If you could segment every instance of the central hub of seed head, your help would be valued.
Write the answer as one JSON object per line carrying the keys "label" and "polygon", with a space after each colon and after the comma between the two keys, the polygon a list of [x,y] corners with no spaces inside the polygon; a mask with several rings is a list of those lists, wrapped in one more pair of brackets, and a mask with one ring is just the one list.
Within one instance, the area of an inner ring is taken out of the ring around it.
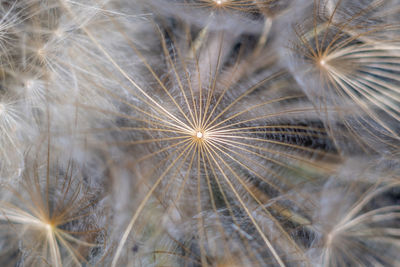
{"label": "central hub of seed head", "polygon": [[217,5],[221,5],[225,3],[227,1],[225,0],[214,0],[214,1]]}
{"label": "central hub of seed head", "polygon": [[48,231],[50,231],[48,232],[52,231],[53,227],[51,223],[44,223],[44,228]]}
{"label": "central hub of seed head", "polygon": [[201,142],[205,141],[206,137],[206,133],[202,130],[200,129],[193,131],[193,137],[196,142]]}

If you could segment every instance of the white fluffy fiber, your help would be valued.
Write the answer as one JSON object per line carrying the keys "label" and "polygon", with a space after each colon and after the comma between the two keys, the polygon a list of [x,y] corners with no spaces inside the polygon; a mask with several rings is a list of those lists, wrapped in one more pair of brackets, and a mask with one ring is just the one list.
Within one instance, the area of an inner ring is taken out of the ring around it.
{"label": "white fluffy fiber", "polygon": [[17,0],[0,0],[0,266],[395,266],[400,265],[399,155],[400,151],[400,56],[399,1],[303,0]]}

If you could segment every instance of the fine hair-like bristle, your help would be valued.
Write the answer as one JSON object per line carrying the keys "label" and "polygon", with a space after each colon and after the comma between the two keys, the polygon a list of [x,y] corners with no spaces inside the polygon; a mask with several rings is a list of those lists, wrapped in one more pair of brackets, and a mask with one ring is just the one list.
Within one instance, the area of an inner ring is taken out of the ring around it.
{"label": "fine hair-like bristle", "polygon": [[220,0],[0,0],[0,266],[359,266],[400,266],[399,176],[400,58],[399,0]]}

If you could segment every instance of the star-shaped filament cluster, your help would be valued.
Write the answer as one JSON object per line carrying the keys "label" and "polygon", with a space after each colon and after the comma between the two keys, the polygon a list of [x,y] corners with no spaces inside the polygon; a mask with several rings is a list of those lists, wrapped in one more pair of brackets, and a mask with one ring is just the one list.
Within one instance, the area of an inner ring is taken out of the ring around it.
{"label": "star-shaped filament cluster", "polygon": [[[90,251],[94,248],[98,249],[102,246],[96,238],[103,233],[102,229],[96,227],[94,219],[96,199],[91,192],[91,187],[82,180],[73,170],[72,163],[68,166],[65,175],[54,176],[49,167],[45,172],[34,162],[33,173],[27,173],[19,185],[14,187],[6,186],[2,192],[5,196],[11,194],[10,198],[0,202],[0,221],[5,223],[12,234],[8,241],[9,247],[13,247],[31,252],[20,259],[14,255],[11,260],[20,260],[32,266],[47,264],[60,267],[71,261],[75,265],[88,264]],[[83,224],[91,222],[90,228]]]}
{"label": "star-shaped filament cluster", "polygon": [[[373,150],[379,150],[383,146],[392,151],[397,151],[400,137],[394,126],[398,124],[400,117],[398,106],[400,102],[400,97],[398,91],[398,84],[394,86],[386,81],[391,80],[396,80],[393,75],[399,73],[398,69],[400,62],[398,40],[383,40],[381,35],[386,34],[390,35],[392,31],[398,30],[398,26],[379,21],[386,15],[390,17],[391,11],[380,1],[360,5],[351,13],[346,12],[344,1],[339,1],[326,9],[322,9],[323,1],[315,1],[313,5],[315,15],[294,29],[297,39],[292,47],[295,59],[295,75],[305,82],[307,89],[312,100],[325,113],[334,113],[339,112],[340,119],[350,133],[346,135],[357,136],[357,142],[364,151]],[[335,136],[341,139],[347,138],[342,131],[336,131]],[[335,128],[335,121],[328,121],[331,128]],[[366,21],[375,21],[374,25],[369,25]],[[326,118],[332,117],[326,114]]]}
{"label": "star-shaped filament cluster", "polygon": [[[94,79],[89,82],[110,96],[112,100],[125,107],[117,113],[106,108],[84,106],[116,117],[124,123],[116,129],[105,128],[101,132],[118,131],[120,136],[118,141],[107,142],[107,146],[112,144],[139,151],[128,165],[132,167],[138,180],[146,194],[140,201],[118,244],[112,265],[117,266],[128,239],[134,229],[146,226],[140,224],[141,218],[151,199],[157,199],[167,211],[174,209],[181,215],[184,209],[189,217],[197,218],[198,231],[197,236],[200,243],[200,262],[207,264],[203,212],[208,211],[218,214],[220,209],[226,209],[235,223],[238,219],[236,210],[240,210],[240,215],[247,218],[254,234],[254,242],[261,244],[264,257],[282,266],[286,260],[280,255],[285,248],[275,244],[271,240],[278,237],[264,230],[265,222],[256,217],[250,207],[252,203],[261,206],[260,211],[274,226],[276,234],[282,236],[293,250],[292,258],[302,257],[301,247],[290,237],[288,230],[284,229],[275,213],[281,211],[283,207],[275,203],[268,208],[264,205],[271,198],[294,188],[297,182],[305,182],[313,179],[312,174],[303,172],[301,168],[314,169],[318,172],[331,173],[331,168],[319,161],[328,158],[335,162],[338,158],[334,151],[325,152],[318,144],[329,144],[329,139],[323,127],[293,123],[288,117],[293,115],[302,117],[306,114],[314,114],[314,108],[306,103],[304,94],[281,95],[290,87],[285,81],[285,71],[274,72],[248,86],[237,83],[241,78],[233,78],[242,61],[239,55],[227,73],[221,70],[225,63],[223,58],[224,36],[218,34],[212,45],[213,52],[207,50],[207,38],[202,37],[194,42],[192,47],[181,47],[172,40],[168,40],[159,30],[160,41],[169,75],[162,79],[132,40],[122,33],[142,62],[153,81],[154,87],[140,85],[115,58],[86,30],[87,34],[120,75],[120,84],[129,83],[123,87],[129,99],[104,87]],[[263,184],[269,195],[262,199],[263,190],[255,190],[255,184]],[[221,217],[217,221],[220,236],[226,235]],[[305,221],[287,211],[284,217],[289,220]],[[237,222],[240,240],[246,239]],[[288,173],[295,173],[298,177],[295,183]]]}

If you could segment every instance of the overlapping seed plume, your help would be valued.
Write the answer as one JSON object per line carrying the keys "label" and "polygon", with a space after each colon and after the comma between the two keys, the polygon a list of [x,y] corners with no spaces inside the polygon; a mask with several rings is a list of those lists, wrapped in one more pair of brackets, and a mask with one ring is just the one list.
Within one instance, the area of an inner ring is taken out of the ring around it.
{"label": "overlapping seed plume", "polygon": [[3,266],[368,266],[395,266],[399,264],[398,167],[399,143],[399,17],[400,3],[396,0],[313,0],[220,0],[87,0],[83,1],[63,0],[0,1],[0,261]]}

